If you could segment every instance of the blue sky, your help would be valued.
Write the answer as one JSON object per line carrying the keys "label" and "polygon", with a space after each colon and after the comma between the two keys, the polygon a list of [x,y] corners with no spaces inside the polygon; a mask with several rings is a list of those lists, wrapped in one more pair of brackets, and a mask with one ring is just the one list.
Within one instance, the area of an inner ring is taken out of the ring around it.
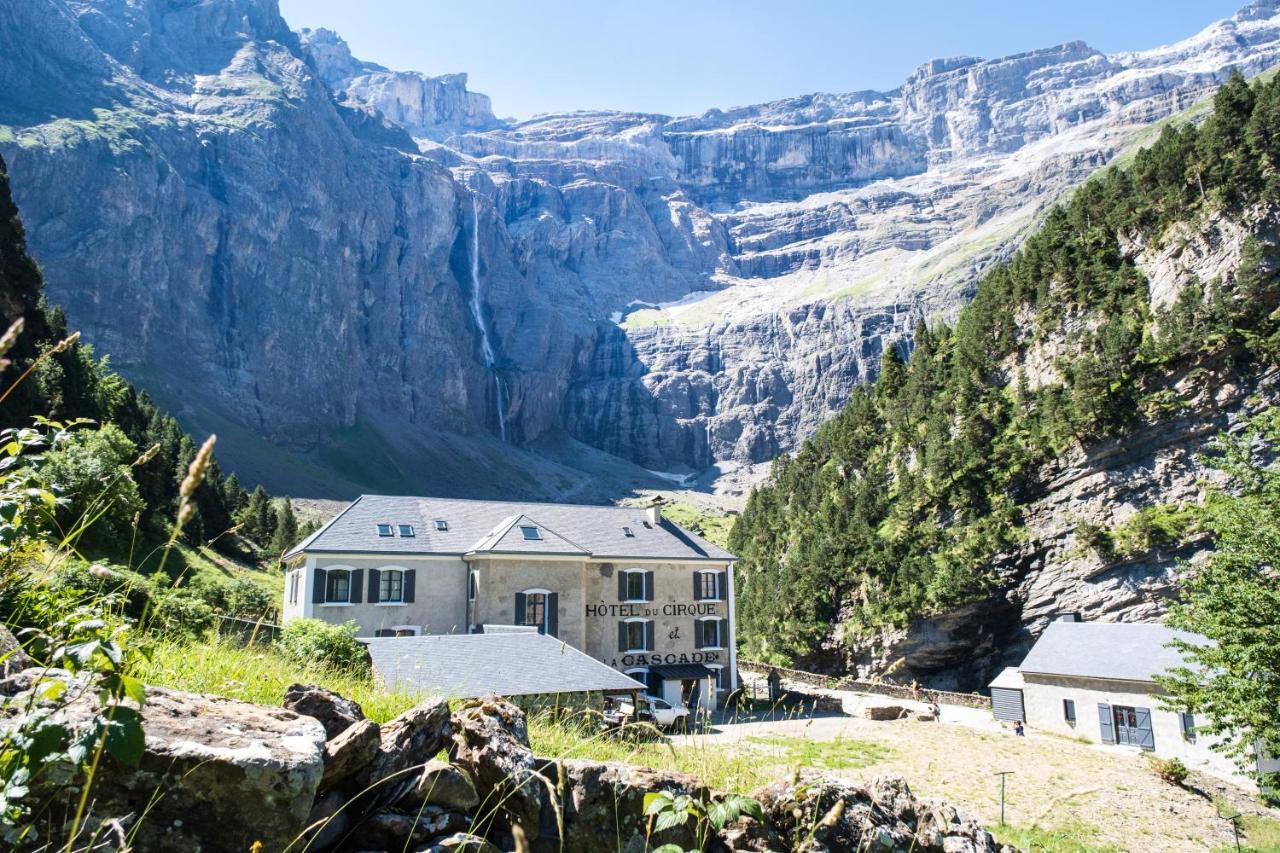
{"label": "blue sky", "polygon": [[1147,48],[1186,37],[1244,5],[1245,0],[915,0],[908,2],[881,0],[601,0],[451,0],[279,0],[284,15],[294,28],[328,26],[346,38],[357,56],[391,67],[438,74],[465,70],[470,76],[469,88],[491,95],[497,115],[523,118],[541,112],[602,108],[648,111],[679,115],[813,92],[895,88],[917,64],[931,58],[963,54],[992,57],[1080,39],[1106,52]]}

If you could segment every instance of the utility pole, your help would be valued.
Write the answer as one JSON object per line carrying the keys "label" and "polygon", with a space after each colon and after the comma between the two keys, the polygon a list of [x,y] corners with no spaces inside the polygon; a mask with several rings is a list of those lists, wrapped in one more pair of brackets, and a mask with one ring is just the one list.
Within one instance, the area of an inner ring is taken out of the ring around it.
{"label": "utility pole", "polygon": [[1000,777],[1001,782],[1000,797],[1000,825],[1005,825],[1005,803],[1006,777],[1013,774],[1013,771],[1001,771],[994,774]]}
{"label": "utility pole", "polygon": [[1241,812],[1233,816],[1224,816],[1224,819],[1229,820],[1232,824],[1236,849],[1237,853],[1241,853],[1240,833],[1239,820],[1243,816]]}

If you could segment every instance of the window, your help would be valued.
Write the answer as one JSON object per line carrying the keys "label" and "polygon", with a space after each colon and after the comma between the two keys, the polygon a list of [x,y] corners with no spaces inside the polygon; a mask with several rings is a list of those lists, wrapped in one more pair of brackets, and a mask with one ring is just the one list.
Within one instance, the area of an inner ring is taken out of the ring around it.
{"label": "window", "polygon": [[698,620],[695,624],[695,644],[697,648],[717,648],[721,647],[720,626],[721,620],[717,618],[705,618]]}
{"label": "window", "polygon": [[648,679],[649,674],[647,668],[635,668],[631,669],[625,670],[624,674],[645,685],[647,691]]}
{"label": "window", "polygon": [[546,623],[546,593],[525,593],[525,611],[522,624],[545,627]]}
{"label": "window", "polygon": [[434,523],[436,531],[448,531],[449,528],[447,520],[443,519],[436,519]]}
{"label": "window", "polygon": [[625,622],[625,651],[632,652],[647,651],[647,620],[636,619]]}
{"label": "window", "polygon": [[1193,714],[1189,712],[1179,712],[1180,727],[1183,738],[1188,742],[1194,743],[1196,740],[1195,719]]}
{"label": "window", "polygon": [[377,629],[374,633],[374,638],[383,638],[394,637],[397,635],[395,630],[391,629]]}
{"label": "window", "polygon": [[415,538],[415,532],[413,526],[408,524],[398,524],[399,536],[402,538]]}
{"label": "window", "polygon": [[646,600],[645,589],[645,573],[641,571],[628,570],[623,573],[625,578],[624,587],[624,596],[623,600],[631,602]]}
{"label": "window", "polygon": [[396,570],[384,570],[379,573],[379,602],[396,603],[403,603],[403,572]]}
{"label": "window", "polygon": [[377,526],[377,532],[379,537],[389,537],[393,536],[393,532],[392,525],[388,523],[379,523]]}
{"label": "window", "polygon": [[633,529],[630,527],[624,526],[622,529],[625,537],[632,538],[635,536]]}
{"label": "window", "polygon": [[1076,724],[1076,711],[1074,701],[1070,699],[1063,699],[1063,706],[1064,720],[1070,725],[1074,727]]}
{"label": "window", "polygon": [[395,625],[393,628],[394,636],[399,637],[419,636],[421,633],[421,626],[417,625]]}
{"label": "window", "polygon": [[478,572],[473,570],[469,573],[468,592],[468,601],[475,601],[477,596],[478,584]]}
{"label": "window", "polygon": [[698,598],[702,600],[714,600],[718,598],[717,589],[717,573],[713,572],[701,572],[699,575],[699,594]]}
{"label": "window", "polygon": [[729,681],[727,675],[727,670],[722,665],[708,665],[708,668],[713,672],[715,687],[719,690],[725,690],[729,689]]}
{"label": "window", "polygon": [[350,572],[344,569],[326,571],[326,586],[325,603],[346,603],[350,602],[351,584],[351,577]]}
{"label": "window", "polygon": [[542,539],[539,528],[535,526],[521,526],[520,528],[523,538],[530,541]]}
{"label": "window", "polygon": [[289,578],[288,599],[288,603],[293,604],[297,603],[299,595],[299,588],[300,572],[295,571],[290,573]]}

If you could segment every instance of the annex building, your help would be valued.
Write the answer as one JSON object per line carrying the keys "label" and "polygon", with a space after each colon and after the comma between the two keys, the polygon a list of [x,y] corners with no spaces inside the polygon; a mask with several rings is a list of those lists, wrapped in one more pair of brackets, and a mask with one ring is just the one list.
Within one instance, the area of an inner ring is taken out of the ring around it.
{"label": "annex building", "polygon": [[[364,495],[285,555],[287,569],[283,621],[307,617],[334,623],[356,622],[361,638],[484,633],[484,626],[532,626],[645,685],[650,694],[695,708],[708,708],[737,686],[734,647],[733,555],[665,518],[659,509]],[[520,659],[505,663],[520,668]]]}
{"label": "annex building", "polygon": [[[1071,619],[1050,623],[1019,666],[1007,668],[989,685],[996,719],[1024,721],[1029,729],[1086,739],[1096,743],[1144,750],[1166,758],[1178,758],[1192,769],[1207,771],[1219,776],[1239,779],[1239,770],[1230,759],[1212,748],[1216,739],[1197,730],[1195,717],[1188,712],[1164,706],[1165,693],[1154,678],[1189,663],[1172,643],[1175,639],[1194,645],[1210,642],[1199,634],[1175,630],[1159,624],[1082,622]],[[1280,765],[1257,749],[1254,754],[1255,769],[1271,773]]]}

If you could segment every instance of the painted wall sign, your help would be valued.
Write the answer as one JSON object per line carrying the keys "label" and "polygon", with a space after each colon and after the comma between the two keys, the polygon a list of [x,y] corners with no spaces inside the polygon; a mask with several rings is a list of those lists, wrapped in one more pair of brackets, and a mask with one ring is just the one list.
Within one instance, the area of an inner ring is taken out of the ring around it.
{"label": "painted wall sign", "polygon": [[634,604],[588,604],[585,608],[585,617],[590,618],[603,617],[618,618],[672,616],[702,616],[717,615],[719,610],[719,601],[691,604],[667,604],[659,606],[644,603]]}
{"label": "painted wall sign", "polygon": [[[628,654],[621,657],[621,665],[625,667],[669,664],[714,663],[719,662],[719,653],[711,651],[705,652],[681,653]],[[616,669],[619,665],[619,659],[614,659],[611,664]]]}

